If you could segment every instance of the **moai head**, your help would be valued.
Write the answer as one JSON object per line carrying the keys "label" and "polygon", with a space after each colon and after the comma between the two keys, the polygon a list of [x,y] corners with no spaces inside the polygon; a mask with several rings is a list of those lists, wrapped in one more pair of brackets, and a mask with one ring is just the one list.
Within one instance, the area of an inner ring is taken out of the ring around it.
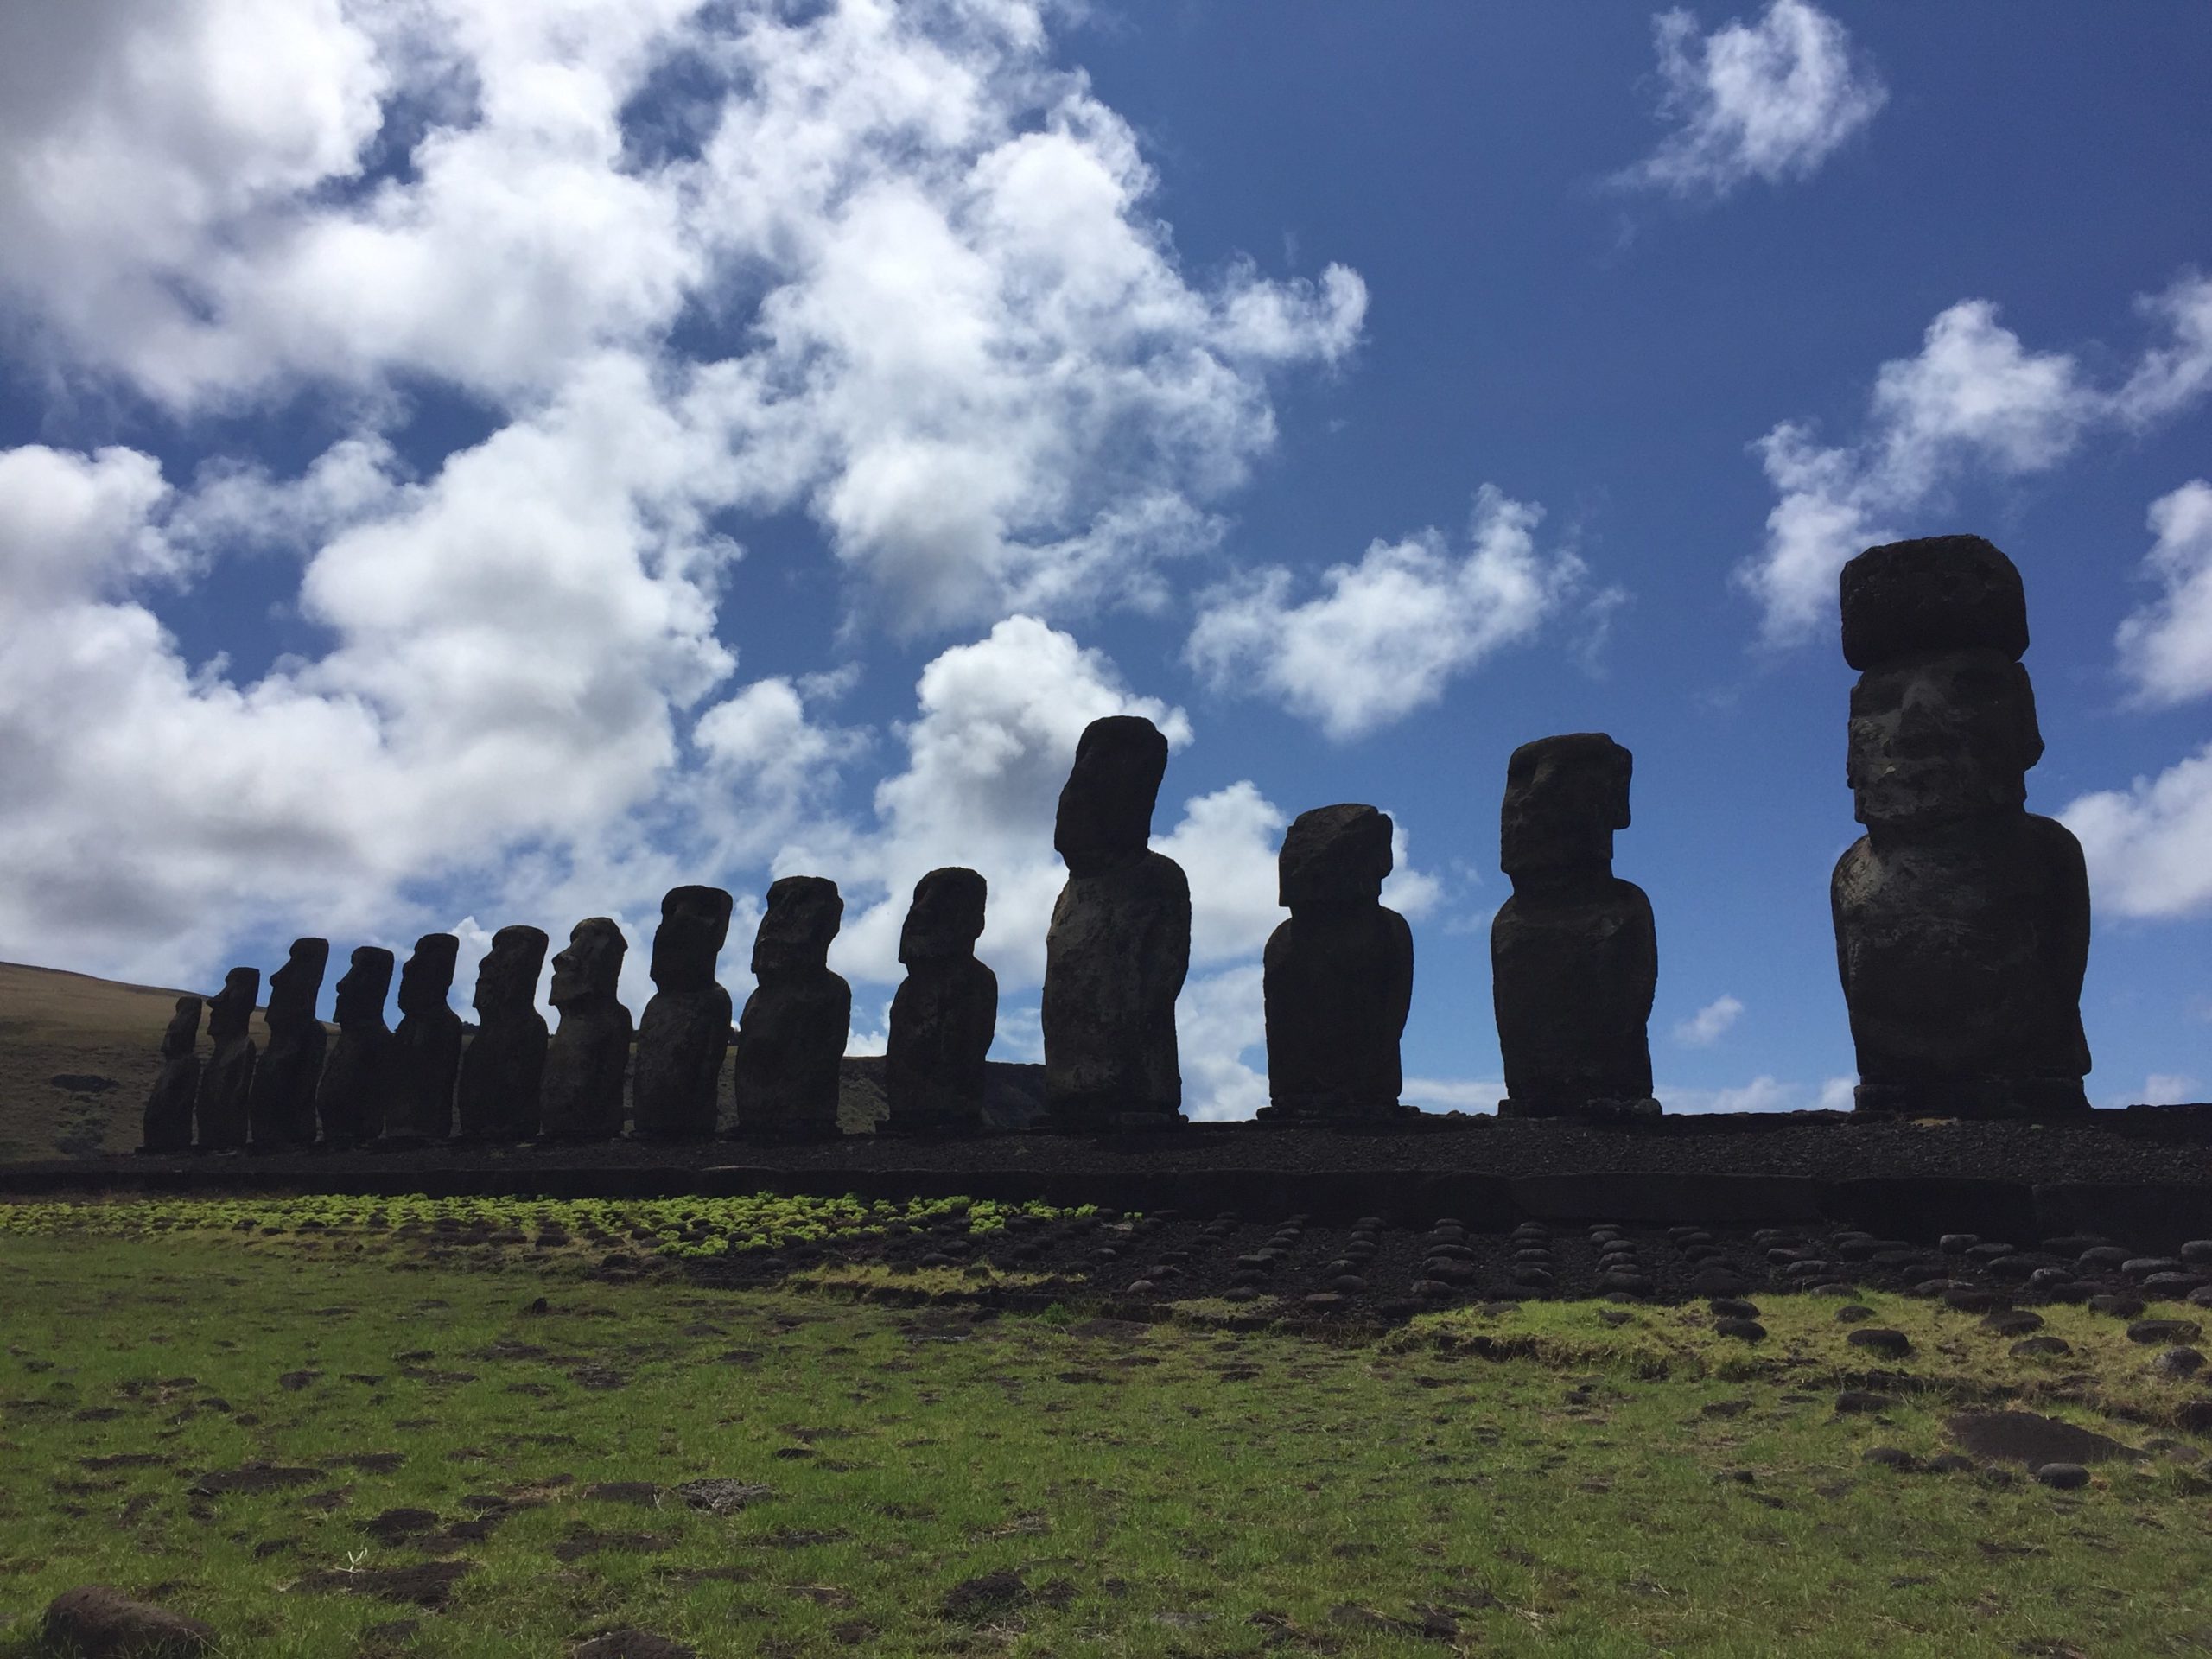
{"label": "moai head", "polygon": [[328,940],[317,938],[302,938],[293,941],[286,963],[271,974],[269,983],[268,1017],[271,1026],[307,1024],[315,1019],[315,1007],[326,971],[329,950]]}
{"label": "moai head", "polygon": [[1138,858],[1147,849],[1154,809],[1168,756],[1168,741],[1150,721],[1140,716],[1121,715],[1094,720],[1081,735],[1074,763],[1058,800],[1053,844],[1073,876],[1099,874]]}
{"label": "moai head", "polygon": [[621,966],[626,952],[626,942],[618,925],[609,918],[590,918],[578,923],[572,931],[569,944],[555,957],[550,1001],[562,1009],[597,998],[612,999],[616,995]]}
{"label": "moai head", "polygon": [[435,933],[420,937],[401,972],[397,1001],[403,1014],[429,1013],[446,1005],[454,973],[459,946],[458,937],[448,933]]}
{"label": "moai head", "polygon": [[814,876],[791,876],[776,880],[768,890],[766,908],[757,931],[752,957],[752,971],[762,980],[774,974],[826,967],[826,953],[841,925],[843,901],[834,881]]}
{"label": "moai head", "polygon": [[489,950],[480,963],[473,1001],[474,1007],[487,1020],[524,1015],[531,1010],[550,941],[547,933],[533,926],[514,925],[500,928],[493,938]]}
{"label": "moai head", "polygon": [[340,1027],[375,1026],[382,1021],[395,963],[394,953],[382,947],[363,946],[352,951],[348,971],[337,982],[334,1014]]}
{"label": "moai head", "polygon": [[1300,814],[1290,826],[1279,855],[1279,903],[1294,912],[1306,906],[1378,903],[1382,882],[1393,868],[1392,819],[1370,805],[1347,804],[1314,809]]}
{"label": "moai head", "polygon": [[203,1007],[202,999],[195,995],[181,995],[176,999],[173,1018],[167,1027],[161,1047],[163,1058],[175,1058],[191,1054],[194,1049]]}
{"label": "moai head", "polygon": [[2031,680],[2018,660],[2028,641],[2024,593],[2018,570],[2000,551],[1979,537],[1956,536],[1919,539],[1869,549],[1845,566],[1840,582],[1845,656],[1862,674],[1851,693],[1847,778],[1854,792],[1856,818],[1871,827],[1929,826],[2023,807],[2025,774],[2044,752]]}
{"label": "moai head", "polygon": [[257,969],[241,966],[228,970],[222,990],[213,998],[209,1007],[209,1035],[217,1044],[245,1034],[258,999],[262,975]]}
{"label": "moai head", "polygon": [[650,975],[658,989],[672,992],[704,989],[714,983],[717,958],[725,944],[734,900],[728,892],[709,886],[685,886],[671,889],[664,898],[660,920],[653,942]]}
{"label": "moai head", "polygon": [[1604,734],[1586,733],[1547,737],[1521,746],[1510,755],[1501,819],[1501,868],[1512,878],[1555,869],[1610,868],[1613,832],[1629,826],[1631,753]]}
{"label": "moai head", "polygon": [[982,874],[962,867],[949,867],[931,871],[918,880],[900,934],[899,961],[910,966],[922,962],[958,958],[970,955],[985,924],[987,883]]}

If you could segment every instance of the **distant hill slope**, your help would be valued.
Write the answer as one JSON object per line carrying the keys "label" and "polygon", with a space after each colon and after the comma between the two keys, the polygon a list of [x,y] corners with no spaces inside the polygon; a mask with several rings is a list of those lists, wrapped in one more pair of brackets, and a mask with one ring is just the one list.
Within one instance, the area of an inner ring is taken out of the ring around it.
{"label": "distant hill slope", "polygon": [[[123,983],[59,969],[0,963],[0,1162],[129,1151],[138,1143],[144,1102],[159,1067],[159,1044],[181,990]],[[1042,1109],[1043,1066],[993,1063],[986,1116],[996,1128],[1019,1128]],[[886,1109],[881,1057],[850,1057],[844,1061],[839,1116],[848,1133],[868,1132]],[[265,1049],[269,1033],[258,1010],[250,1027],[256,1042]],[[721,1093],[728,1117],[730,1084],[726,1067]],[[200,1046],[203,1059],[209,1050],[203,1027]],[[213,997],[213,985],[198,994]]]}

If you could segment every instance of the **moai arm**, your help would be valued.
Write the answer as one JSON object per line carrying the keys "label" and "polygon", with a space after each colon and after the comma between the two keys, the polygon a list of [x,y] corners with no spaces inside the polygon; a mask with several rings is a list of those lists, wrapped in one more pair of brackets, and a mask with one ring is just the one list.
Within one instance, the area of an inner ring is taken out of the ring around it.
{"label": "moai arm", "polygon": [[1400,913],[1384,907],[1382,912],[1390,932],[1400,943],[1400,949],[1394,952],[1389,982],[1383,992],[1383,1005],[1387,1011],[1389,1028],[1402,1033],[1409,1014],[1414,977],[1414,946],[1409,925]]}
{"label": "moai arm", "polygon": [[[2043,845],[2049,876],[2043,893],[2043,931],[2048,944],[2053,986],[2060,1007],[2078,1010],[2090,941],[2091,908],[2085,857],[2077,838],[2061,822],[2031,815],[2028,826]],[[2085,1075],[2091,1066],[2085,1039],[2081,1045],[2077,1061]]]}
{"label": "moai arm", "polygon": [[1619,885],[1626,890],[1622,896],[1630,906],[1636,919],[1631,960],[1637,982],[1641,988],[1639,1021],[1647,1025],[1655,998],[1658,964],[1656,936],[1656,922],[1648,895],[1636,884],[1623,881]]}

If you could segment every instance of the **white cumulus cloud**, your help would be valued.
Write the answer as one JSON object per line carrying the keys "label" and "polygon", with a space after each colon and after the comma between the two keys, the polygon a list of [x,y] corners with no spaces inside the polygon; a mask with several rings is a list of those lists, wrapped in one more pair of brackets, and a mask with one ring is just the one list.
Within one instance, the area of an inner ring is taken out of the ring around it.
{"label": "white cumulus cloud", "polygon": [[1807,423],[1781,422],[1753,445],[1779,498],[1769,516],[1764,547],[1737,569],[1735,580],[1761,607],[1761,639],[1770,646],[1800,643],[1834,613],[1837,575],[1845,562],[1870,544],[1920,532],[1913,520],[1956,480],[1974,472],[2013,478],[2047,471],[2070,457],[2092,431],[2139,426],[2176,414],[2212,387],[2212,280],[2190,272],[2139,306],[2166,334],[2117,385],[2100,385],[2068,353],[2032,351],[1999,321],[1994,302],[1974,298],[1948,307],[1929,323],[1917,354],[1884,364],[1877,373],[1863,435],[1849,445],[1823,445]]}
{"label": "white cumulus cloud", "polygon": [[2096,791],[2079,797],[2056,814],[2081,841],[2088,864],[2095,908],[2139,918],[2171,918],[2202,913],[2212,906],[2212,743],[2152,778],[2139,778],[2126,789]]}
{"label": "white cumulus cloud", "polygon": [[1255,570],[1206,594],[1186,646],[1187,660],[1217,690],[1262,690],[1339,741],[1363,735],[1440,699],[1449,682],[1502,648],[1529,639],[1580,582],[1585,567],[1572,554],[1541,550],[1534,535],[1542,512],[1484,484],[1477,498],[1466,552],[1456,555],[1433,529],[1395,543],[1376,542],[1357,563],[1332,565],[1321,575],[1325,594],[1297,602],[1294,575],[1279,565]]}
{"label": "white cumulus cloud", "polygon": [[2116,639],[2121,674],[2133,682],[2138,700],[2147,706],[2169,707],[2212,693],[2212,484],[2196,479],[2153,503],[2148,512],[2155,543],[2144,562],[2145,573],[2158,581],[2164,591],[2155,601],[2131,613],[2121,624]]}
{"label": "white cumulus cloud", "polygon": [[1879,77],[1839,22],[1805,0],[1773,0],[1756,22],[1732,22],[1702,36],[1695,16],[1681,8],[1656,15],[1653,21],[1662,88],[1660,114],[1676,124],[1653,154],[1618,176],[1620,182],[1689,196],[1723,197],[1755,177],[1773,185],[1808,176],[1883,107],[1887,94]]}
{"label": "white cumulus cloud", "polygon": [[1675,1040],[1685,1046],[1700,1047],[1712,1046],[1736,1023],[1745,1006],[1733,995],[1723,995],[1674,1027]]}

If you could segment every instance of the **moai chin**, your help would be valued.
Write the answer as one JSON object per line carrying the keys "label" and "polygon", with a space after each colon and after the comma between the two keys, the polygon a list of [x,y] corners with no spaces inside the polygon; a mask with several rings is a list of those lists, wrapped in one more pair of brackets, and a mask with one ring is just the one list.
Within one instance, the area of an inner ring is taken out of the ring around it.
{"label": "moai chin", "polygon": [[608,918],[590,918],[575,925],[568,945],[556,956],[550,999],[560,1014],[560,1022],[548,1046],[540,1098],[540,1138],[548,1141],[608,1141],[620,1136],[624,1118],[624,1084],[633,1029],[632,1016],[618,999],[619,978],[628,945],[618,925]]}
{"label": "moai chin", "polygon": [[227,1153],[241,1150],[247,1143],[249,1103],[257,1049],[247,1031],[259,994],[261,977],[258,969],[234,966],[226,975],[224,988],[208,1003],[208,1033],[214,1049],[200,1074],[195,1104],[198,1149]]}
{"label": "moai chin", "polygon": [[336,983],[334,1014],[339,1031],[324,1066],[315,1100],[325,1141],[333,1149],[346,1149],[375,1139],[382,1133],[391,1086],[392,1033],[386,1024],[385,1011],[395,965],[394,953],[382,947],[361,946],[351,952],[348,970]]}
{"label": "moai chin", "polygon": [[194,1111],[201,1068],[195,1048],[204,1001],[197,995],[178,996],[161,1046],[162,1063],[144,1108],[141,1154],[170,1154],[188,1151],[192,1143]]}
{"label": "moai chin", "polygon": [[257,1065],[248,1105],[252,1149],[264,1152],[307,1145],[315,1139],[315,1093],[327,1056],[327,1035],[315,1010],[329,957],[328,941],[308,936],[293,941],[286,963],[270,976],[266,1015],[270,1041]]}
{"label": "moai chin", "polygon": [[1634,1119],[1655,1116],[1647,1027],[1656,982],[1656,932],[1650,905],[1642,889],[1611,874],[1612,835],[1630,823],[1630,752],[1602,733],[1546,737],[1519,747],[1510,758],[1501,819],[1501,863],[1514,889],[1494,918],[1491,935],[1494,1005],[1508,1095],[1499,1104],[1500,1116]]}
{"label": "moai chin", "polygon": [[2087,1111],[2082,1080],[2091,1064],[2078,1008],[2091,928],[2084,856],[2074,836],[2058,822],[2026,812],[2024,775],[2043,753],[2031,679],[2020,661],[2029,640],[2019,572],[2002,552],[1980,537],[1948,536],[1872,547],[1846,565],[1840,582],[1845,659],[1861,673],[1851,693],[1847,776],[1866,835],[1840,858],[1830,887],[1840,969],[1859,1062],[1858,1110],[1944,1116],[2041,1117]]}
{"label": "moai chin", "polygon": [[850,990],[845,980],[827,968],[826,953],[842,923],[842,900],[834,882],[820,877],[791,876],[772,883],[753,951],[752,967],[759,982],[741,1014],[735,1046],[735,1134],[745,1137],[794,1141],[836,1138],[841,1132],[837,1116],[840,1071],[849,1028]]}
{"label": "moai chin", "polygon": [[988,887],[984,876],[970,868],[950,867],[928,872],[918,883],[901,931],[899,959],[908,969],[891,1007],[886,1071],[888,1110],[877,1132],[894,1135],[974,1133],[982,1128],[987,1077],[986,1058],[995,1033],[999,992],[995,975],[975,956],[975,944],[984,927]]}
{"label": "moai chin", "polygon": [[1346,803],[1303,812],[1289,828],[1278,859],[1280,902],[1293,913],[1271,934],[1264,955],[1263,983],[1270,1104],[1258,1113],[1263,1119],[1395,1119],[1417,1114],[1398,1102],[1402,1082],[1400,1041],[1409,1009],[1413,973],[1413,938],[1404,918],[1380,904],[1381,886],[1393,867],[1391,818],[1370,805]]}
{"label": "moai chin", "polygon": [[725,944],[734,901],[728,892],[709,886],[684,886],[666,893],[652,947],[651,975],[657,988],[639,1024],[632,1092],[633,1136],[661,1141],[705,1141],[715,1132],[721,1073],[731,1039],[732,998],[715,980],[717,959]]}
{"label": "moai chin", "polygon": [[477,1032],[463,1052],[459,1076],[457,1105],[461,1139],[471,1141],[522,1141],[537,1135],[539,1102],[549,1041],[548,1025],[535,1006],[535,995],[550,940],[543,929],[512,925],[497,931],[479,967],[472,1004],[480,1018]]}
{"label": "moai chin", "polygon": [[1070,871],[1048,928],[1041,1013],[1046,1072],[1045,1128],[1064,1132],[1165,1127],[1183,1122],[1174,1007],[1189,965],[1191,909],[1187,880],[1174,861],[1148,849],[1151,818],[1167,760],[1167,740],[1148,720],[1124,715],[1095,720],[1084,731],[1058,804],[1054,844]]}
{"label": "moai chin", "polygon": [[416,1147],[448,1139],[452,1130],[455,1084],[462,1052],[463,1023],[448,1001],[461,941],[452,933],[434,933],[420,937],[399,976],[398,1002],[402,1016],[393,1039],[391,1091],[381,1143],[391,1148]]}

